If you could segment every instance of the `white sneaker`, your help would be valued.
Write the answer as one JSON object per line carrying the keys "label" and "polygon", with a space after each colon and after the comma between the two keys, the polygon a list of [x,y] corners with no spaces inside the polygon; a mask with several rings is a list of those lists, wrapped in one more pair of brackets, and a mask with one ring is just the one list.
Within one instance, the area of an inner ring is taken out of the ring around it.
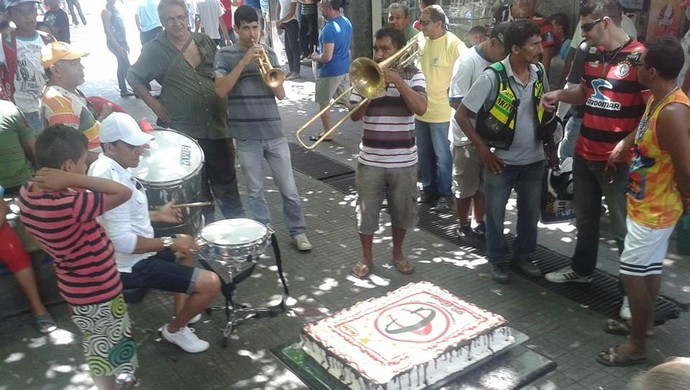
{"label": "white sneaker", "polygon": [[194,334],[194,330],[187,327],[186,326],[181,328],[175,333],[170,333],[167,324],[163,326],[161,333],[164,339],[165,339],[169,342],[178,346],[189,353],[199,353],[207,350],[210,345],[209,343],[200,339]]}
{"label": "white sneaker", "polygon": [[593,276],[582,276],[573,271],[571,267],[567,267],[560,270],[546,274],[545,277],[546,280],[553,283],[566,283],[570,282],[585,283],[589,283],[593,281]]}
{"label": "white sneaker", "polygon": [[297,247],[298,250],[303,251],[308,251],[312,249],[312,245],[309,241],[305,233],[301,233],[293,236],[292,235],[292,240],[293,244]]}
{"label": "white sneaker", "polygon": [[[202,317],[201,313],[198,313],[198,314],[191,318],[187,323],[187,325],[191,325],[196,323],[200,321],[202,318]],[[175,317],[177,316],[173,316],[173,319],[177,318]]]}
{"label": "white sneaker", "polygon": [[629,300],[627,296],[625,296],[624,295],[622,304],[619,313],[620,318],[624,320],[630,320],[632,316],[631,315]]}

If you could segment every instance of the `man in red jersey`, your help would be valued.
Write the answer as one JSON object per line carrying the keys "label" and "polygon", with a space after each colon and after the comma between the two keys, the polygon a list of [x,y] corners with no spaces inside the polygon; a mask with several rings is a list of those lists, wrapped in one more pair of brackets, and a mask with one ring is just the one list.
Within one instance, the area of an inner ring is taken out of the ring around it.
{"label": "man in red jersey", "polygon": [[577,231],[577,245],[569,267],[546,275],[547,280],[556,283],[576,282],[590,283],[597,261],[601,206],[601,195],[605,197],[619,253],[623,250],[623,244],[626,232],[626,200],[625,196],[628,173],[626,162],[607,162],[612,151],[617,144],[635,129],[645,109],[646,88],[637,81],[637,64],[645,48],[621,28],[621,11],[615,0],[594,0],[581,7],[580,19],[583,38],[589,42],[591,47],[586,56],[582,81],[579,87],[554,91],[544,95],[541,104],[548,110],[553,110],[559,100],[576,105],[586,104],[581,133],[576,143],[573,167],[574,201]]}

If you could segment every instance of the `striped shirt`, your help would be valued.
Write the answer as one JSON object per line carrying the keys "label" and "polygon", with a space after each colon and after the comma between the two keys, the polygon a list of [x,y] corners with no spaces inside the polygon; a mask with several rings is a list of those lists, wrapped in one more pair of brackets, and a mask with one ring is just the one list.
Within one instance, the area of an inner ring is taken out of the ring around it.
{"label": "striped shirt", "polygon": [[63,124],[74,128],[80,131],[86,136],[89,141],[89,150],[98,150],[100,147],[100,130],[101,124],[96,119],[85,97],[81,92],[74,93],[64,88],[54,85],[50,85],[45,88],[41,102],[41,116],[44,127],[48,127],[57,124]]}
{"label": "striped shirt", "polygon": [[89,305],[110,301],[123,291],[120,276],[116,268],[113,245],[95,219],[105,212],[105,198],[103,194],[84,191],[78,192],[71,191],[46,193],[28,191],[32,183],[28,183],[20,189],[19,205],[21,213],[20,220],[26,230],[54,260],[58,288],[64,300],[72,305]]}
{"label": "striped shirt", "polygon": [[[272,90],[263,80],[256,64],[252,63],[244,67],[243,71],[234,87],[227,95],[227,124],[232,138],[245,140],[272,139],[283,137],[282,124],[275,95]],[[216,77],[222,77],[230,74],[243,58],[245,53],[238,44],[233,46],[220,48],[215,57],[214,72]],[[263,45],[274,68],[280,68],[276,55],[270,47]]]}
{"label": "striped shirt", "polygon": [[645,47],[638,41],[631,39],[624,47],[612,53],[608,52],[603,53],[594,47],[590,48],[585,60],[583,76],[581,84],[586,90],[587,99],[580,137],[578,137],[575,150],[576,155],[588,161],[606,161],[616,144],[636,128],[640,118],[645,110],[645,105],[642,92],[647,89],[637,81],[637,70],[636,66]]}
{"label": "striped shirt", "polygon": [[[394,84],[390,83],[387,87],[385,96],[371,101],[362,119],[363,123],[363,134],[358,161],[365,165],[388,168],[395,168],[406,167],[416,164],[418,160],[415,138],[414,113],[410,110]],[[415,91],[426,95],[426,83],[423,73],[415,67],[409,66],[401,74],[404,81]],[[364,97],[354,92],[351,97],[351,103],[360,103]]]}
{"label": "striped shirt", "polygon": [[[671,103],[680,103],[690,108],[690,101],[683,91],[678,90],[660,103],[653,112],[647,112],[639,125],[635,139],[634,155],[630,167],[627,204],[628,216],[637,223],[643,226],[654,229],[661,229],[673,227],[683,213],[683,203],[675,181],[675,168],[670,154],[667,150],[663,150],[659,144],[657,122],[659,114],[664,107]],[[647,110],[655,103],[650,99]]]}

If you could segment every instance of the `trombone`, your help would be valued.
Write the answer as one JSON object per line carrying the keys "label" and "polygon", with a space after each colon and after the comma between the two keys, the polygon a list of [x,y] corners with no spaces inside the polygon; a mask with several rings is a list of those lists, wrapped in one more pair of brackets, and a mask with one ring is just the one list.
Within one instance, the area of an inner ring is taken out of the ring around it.
{"label": "trombone", "polygon": [[286,78],[285,73],[281,69],[275,68],[271,65],[270,59],[266,51],[262,46],[261,50],[261,54],[258,60],[257,66],[265,84],[271,88],[275,88],[281,86]]}
{"label": "trombone", "polygon": [[[419,52],[419,44],[418,37],[416,34],[415,37],[411,38],[406,45],[384,61],[377,63],[373,60],[365,57],[361,57],[354,60],[349,71],[349,75],[353,85],[336,98],[329,104],[297,130],[295,135],[299,144],[308,150],[313,150],[350,117],[357,110],[371,99],[375,99],[384,95],[386,91],[386,85],[384,74],[385,69],[400,71],[412,62],[416,57]],[[354,90],[365,98],[355,106],[341,119],[327,131],[316,141],[312,145],[308,145],[303,142],[301,136],[302,132],[324,113],[344,97],[350,94]]]}

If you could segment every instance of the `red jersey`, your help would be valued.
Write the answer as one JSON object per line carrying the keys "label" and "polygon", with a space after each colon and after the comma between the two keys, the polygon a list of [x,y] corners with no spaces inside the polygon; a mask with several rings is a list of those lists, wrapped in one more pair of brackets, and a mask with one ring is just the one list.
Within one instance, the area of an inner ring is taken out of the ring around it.
{"label": "red jersey", "polygon": [[587,98],[581,131],[576,143],[575,154],[586,160],[593,161],[606,161],[616,144],[630,133],[635,130],[645,109],[645,98],[648,93],[647,89],[637,81],[637,64],[641,55],[644,51],[644,45],[631,38],[624,46],[612,52],[604,52],[594,47],[590,48],[586,56],[581,84],[585,89]]}
{"label": "red jersey", "polygon": [[115,265],[114,247],[95,218],[104,213],[105,195],[86,191],[76,192],[69,191],[48,193],[30,192],[31,182],[20,189],[19,205],[21,212],[20,219],[26,230],[54,260],[58,288],[65,301],[72,305],[87,305],[101,303],[111,300],[121,293],[122,287],[120,276]]}

